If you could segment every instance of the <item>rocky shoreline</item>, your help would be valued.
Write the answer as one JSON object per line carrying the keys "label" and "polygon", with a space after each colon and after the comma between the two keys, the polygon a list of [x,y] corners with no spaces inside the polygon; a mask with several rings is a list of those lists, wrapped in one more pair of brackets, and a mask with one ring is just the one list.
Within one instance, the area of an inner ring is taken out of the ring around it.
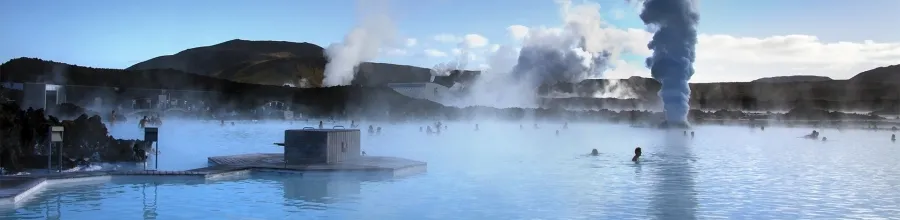
{"label": "rocky shoreline", "polygon": [[[109,135],[108,131],[100,116],[96,115],[90,116],[82,108],[69,104],[59,105],[60,115],[79,115],[71,120],[63,120],[46,114],[43,109],[33,109],[21,110],[18,104],[12,102],[0,104],[0,164],[7,172],[16,172],[29,169],[39,169],[47,167],[47,160],[50,126],[64,126],[62,154],[63,158],[62,169],[68,169],[87,162],[143,162],[147,157],[138,157],[135,153],[135,149],[144,150],[148,145],[144,144],[142,140],[131,140],[117,139]],[[53,148],[51,155],[53,167],[58,165],[59,148]]]}

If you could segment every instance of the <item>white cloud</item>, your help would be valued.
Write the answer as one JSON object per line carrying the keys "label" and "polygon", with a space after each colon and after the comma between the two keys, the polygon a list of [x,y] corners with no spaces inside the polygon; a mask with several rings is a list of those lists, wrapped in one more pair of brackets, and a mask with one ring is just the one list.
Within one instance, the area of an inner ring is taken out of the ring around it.
{"label": "white cloud", "polygon": [[438,34],[433,37],[433,40],[443,43],[456,43],[462,40],[461,39],[461,38],[451,34]]}
{"label": "white cloud", "polygon": [[462,54],[462,50],[458,48],[455,48],[451,50],[451,54],[455,56]]}
{"label": "white cloud", "polygon": [[862,42],[823,42],[814,36],[799,35],[774,36],[763,38],[737,37],[726,35],[714,35],[702,34],[698,37],[697,58],[695,65],[696,72],[692,81],[698,82],[721,81],[748,81],[764,77],[791,75],[817,75],[840,79],[850,78],[860,72],[882,66],[892,65],[900,63],[900,42],[884,43],[878,43],[870,41]]}
{"label": "white cloud", "polygon": [[427,56],[432,57],[444,57],[448,56],[447,53],[444,52],[439,50],[433,49],[426,49],[422,52]]}
{"label": "white cloud", "polygon": [[613,19],[618,20],[623,19],[625,16],[625,11],[621,9],[614,9],[610,12],[612,15]]}
{"label": "white cloud", "polygon": [[488,45],[489,41],[488,39],[480,35],[476,34],[468,34],[463,37],[463,40],[462,45],[468,48],[480,48],[485,46]]}
{"label": "white cloud", "polygon": [[494,53],[499,50],[500,46],[499,44],[493,44],[488,48],[488,52],[493,53]]}
{"label": "white cloud", "polygon": [[418,39],[412,38],[408,38],[405,43],[406,47],[412,47],[416,46],[418,41],[416,40]]}
{"label": "white cloud", "polygon": [[389,49],[383,50],[384,53],[391,56],[404,56],[408,54],[408,51],[403,49],[402,49],[392,48],[394,49]]}
{"label": "white cloud", "polygon": [[[846,79],[864,71],[882,66],[900,64],[900,41],[890,42],[824,42],[815,36],[799,35],[789,35],[762,37],[744,37],[721,34],[699,34],[696,53],[695,73],[690,82],[749,81],[765,77],[792,75],[814,75],[825,76],[837,79]],[[586,36],[588,49],[610,51],[612,56],[603,77],[608,78],[627,78],[633,76],[649,77],[649,71],[645,66],[643,58],[653,55],[647,46],[653,35],[642,28],[618,28],[606,25],[597,13],[599,6],[587,4],[588,5],[563,5],[562,24],[559,28],[512,26],[506,27],[508,34],[522,44],[534,43],[549,44],[560,44],[566,42],[549,42],[544,36],[570,34]],[[491,69],[507,69],[510,64],[514,65],[516,52],[522,45],[502,45],[508,49],[501,49],[500,45],[489,45],[482,49],[476,50],[459,49],[451,51],[456,56],[460,56],[464,50],[487,63]],[[461,38],[446,35],[444,39],[450,42],[461,42]],[[620,10],[613,10],[607,17],[616,17]],[[503,53],[502,60],[490,55]],[[634,5],[636,10],[640,10],[640,5]],[[620,12],[631,14],[629,10]],[[622,55],[634,55],[629,58]]]}
{"label": "white cloud", "polygon": [[[900,64],[900,42],[823,42],[814,36],[802,35],[789,35],[758,38],[723,35],[700,34],[698,38],[697,55],[694,65],[695,73],[692,78],[692,82],[752,81],[759,78],[792,75],[812,75],[825,76],[837,79],[846,79],[866,70],[889,65]],[[619,59],[610,63],[610,70],[603,74],[607,78],[626,78],[632,76],[649,77],[649,71],[641,60],[627,62]],[[640,34],[632,30],[613,32],[620,35],[621,43],[632,49],[637,49],[639,45],[646,45],[650,33]],[[650,56],[651,50],[631,50],[632,54],[643,57]]]}
{"label": "white cloud", "polygon": [[512,38],[516,40],[520,40],[524,39],[527,35],[529,31],[529,28],[525,26],[519,25],[513,25],[506,28]]}

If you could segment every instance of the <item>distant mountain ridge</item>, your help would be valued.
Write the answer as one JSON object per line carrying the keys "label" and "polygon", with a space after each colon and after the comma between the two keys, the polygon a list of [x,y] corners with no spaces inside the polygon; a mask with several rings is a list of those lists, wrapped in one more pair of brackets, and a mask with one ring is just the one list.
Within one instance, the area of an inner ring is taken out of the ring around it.
{"label": "distant mountain ridge", "polygon": [[[324,68],[327,63],[323,48],[314,44],[277,41],[260,41],[232,40],[214,45],[188,49],[175,54],[157,57],[131,66],[126,71],[107,69],[83,68],[70,75],[68,83],[112,86],[137,87],[146,86],[140,82],[120,81],[125,79],[113,79],[99,80],[92,76],[92,72],[127,72],[141,74],[141,78],[155,81],[152,87],[175,88],[187,88],[219,90],[227,88],[230,82],[282,86],[286,84],[302,87],[319,87],[324,76]],[[691,83],[691,105],[708,108],[763,109],[781,106],[809,103],[826,108],[900,109],[898,104],[892,104],[900,101],[900,65],[892,65],[865,71],[847,80],[834,80],[826,77],[810,76],[792,76],[765,78],[749,82]],[[642,103],[658,103],[659,82],[648,78],[633,77],[621,80],[591,79],[576,83],[562,83],[541,86],[538,90],[539,94],[568,93],[566,97],[543,99],[539,101],[551,107],[561,103],[568,107],[598,108],[604,106],[608,98],[597,98],[594,93],[613,87],[629,88],[634,98]],[[427,82],[431,77],[430,69],[412,66],[382,63],[361,63],[357,69],[357,74],[352,83],[357,86],[380,87],[388,83]],[[48,71],[51,65],[40,64],[40,60],[21,58],[4,63],[0,81],[31,81],[58,82]],[[447,76],[435,77],[434,82],[449,87],[455,84],[468,84],[479,77],[480,71],[456,71]],[[151,76],[159,73],[166,77]],[[175,78],[187,80],[178,82]],[[105,77],[113,74],[100,74]]]}
{"label": "distant mountain ridge", "polygon": [[297,84],[306,84],[310,87],[317,87],[321,85],[325,65],[327,60],[323,53],[323,48],[314,44],[277,41],[250,41],[236,39],[209,46],[188,49],[175,54],[162,56],[138,63],[127,68],[127,70],[172,69],[185,72],[221,78],[239,82],[272,85]]}
{"label": "distant mountain ridge", "polygon": [[785,83],[806,82],[812,82],[829,81],[834,79],[827,77],[821,76],[803,75],[795,75],[791,76],[781,76],[762,78],[755,80],[750,82],[771,83]]}

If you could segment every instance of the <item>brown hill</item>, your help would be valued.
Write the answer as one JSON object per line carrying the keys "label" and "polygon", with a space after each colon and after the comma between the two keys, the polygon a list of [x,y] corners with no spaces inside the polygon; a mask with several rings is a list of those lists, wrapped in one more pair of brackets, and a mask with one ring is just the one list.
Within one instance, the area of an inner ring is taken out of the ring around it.
{"label": "brown hill", "polygon": [[[315,87],[320,84],[327,59],[323,53],[323,48],[312,44],[274,41],[257,41],[234,40],[214,45],[189,49],[173,55],[158,57],[127,68],[134,74],[140,74],[136,79],[145,79],[164,87],[195,87],[222,90],[221,86],[231,83],[209,83],[221,79],[245,83],[282,86],[286,83]],[[759,80],[750,82],[710,83],[692,83],[691,105],[698,108],[713,109],[782,110],[800,106],[812,106],[834,110],[895,111],[900,105],[900,64],[866,71],[848,80],[828,80],[803,76]],[[659,89],[659,83],[652,79],[634,77],[624,80],[587,80],[577,83],[564,83],[541,86],[539,94],[566,93],[570,96],[540,100],[546,107],[603,108],[611,105],[640,106],[655,106],[659,101],[656,94]],[[424,82],[430,79],[430,69],[411,66],[380,63],[364,63],[359,66],[353,85],[382,86],[387,83],[408,82]],[[97,81],[97,76],[85,73],[65,78],[83,84],[114,84],[124,86],[144,86],[144,82],[134,83],[131,78],[113,78]],[[436,77],[435,82],[449,87],[457,83],[467,83],[477,78],[480,73],[472,71],[454,71],[450,76]],[[594,97],[597,91],[609,90],[614,86],[627,88],[635,100],[624,102]],[[110,70],[96,69],[87,72],[121,72],[121,70]],[[32,69],[27,71],[51,71],[52,67],[40,67],[45,69]],[[53,74],[39,76],[47,78],[42,80],[56,80]],[[196,76],[187,77],[185,72],[200,74]],[[18,78],[28,74],[24,72],[16,72]],[[157,82],[163,79],[172,81],[168,83]]]}
{"label": "brown hill", "polygon": [[812,82],[827,81],[834,80],[829,77],[820,76],[802,75],[796,75],[792,76],[782,76],[762,78],[756,80],[750,81],[757,83],[784,83],[805,82]]}
{"label": "brown hill", "polygon": [[[203,100],[213,100],[215,107],[246,110],[255,108],[271,100],[291,100],[296,109],[300,109],[306,114],[316,116],[326,116],[347,114],[353,112],[385,112],[392,109],[400,115],[421,115],[444,107],[431,101],[408,98],[386,87],[368,87],[350,86],[319,88],[294,88],[279,86],[240,83],[214,77],[188,73],[172,69],[129,70],[92,68],[30,58],[16,58],[0,65],[0,82],[32,82],[89,86],[99,86],[84,90],[90,91],[66,95],[68,101],[79,100],[91,101],[97,96],[102,96],[103,100],[110,100],[121,103],[131,103],[132,99],[148,95],[139,89],[194,90],[211,91],[215,93],[204,94]],[[106,89],[101,87],[114,87],[114,91],[110,93],[99,91]],[[156,90],[149,90],[155,95],[160,93]],[[75,101],[77,105],[89,104]],[[67,88],[67,93],[76,90]]]}
{"label": "brown hill", "polygon": [[861,83],[889,83],[896,84],[900,85],[900,64],[895,65],[880,67],[860,73],[853,77],[849,79],[849,81]]}
{"label": "brown hill", "polygon": [[157,57],[134,65],[125,69],[130,70],[171,69],[190,73],[221,78],[240,82],[271,85],[298,84],[305,84],[311,87],[320,86],[324,68],[327,61],[323,53],[323,48],[313,44],[278,41],[250,41],[237,39],[214,45],[188,49],[175,54]]}
{"label": "brown hill", "polygon": [[[138,63],[126,69],[130,70],[172,69],[190,73],[221,78],[238,82],[281,86],[287,84],[303,87],[319,87],[324,76],[324,69],[327,59],[324,54],[324,49],[314,44],[277,41],[262,41],[232,40],[214,45],[188,49],[172,55],[162,56]],[[412,66],[382,63],[362,63],[357,69],[357,76],[351,84],[367,86],[379,86],[390,83],[427,82],[431,76],[430,69]],[[456,71],[451,76],[436,77],[435,82],[449,87],[453,85],[456,77],[466,75],[469,81],[476,72],[470,71],[461,72]]]}

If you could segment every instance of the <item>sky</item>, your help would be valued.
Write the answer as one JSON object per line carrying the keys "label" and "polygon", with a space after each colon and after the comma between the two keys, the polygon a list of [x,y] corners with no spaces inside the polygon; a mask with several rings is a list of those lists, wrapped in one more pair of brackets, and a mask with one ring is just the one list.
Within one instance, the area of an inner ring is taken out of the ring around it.
{"label": "sky", "polygon": [[[362,23],[357,0],[304,1],[292,0],[190,0],[125,1],[117,0],[66,1],[31,0],[27,1],[0,1],[0,60],[4,61],[19,57],[32,57],[91,67],[122,68],[157,56],[173,54],[189,48],[211,45],[234,39],[309,42],[325,47],[343,41],[350,31]],[[842,80],[866,70],[881,66],[900,64],[900,28],[892,28],[900,24],[900,1],[892,0],[849,1],[845,0],[703,0],[699,4],[700,18],[696,70],[691,82],[748,81],[764,77],[791,75],[818,75]],[[552,0],[390,0],[382,13],[389,16],[395,33],[387,44],[380,45],[377,56],[364,60],[420,66],[429,68],[443,63],[464,61],[466,69],[497,69],[491,59],[500,47],[521,48],[539,30],[563,29],[572,16],[564,8],[589,9],[578,13],[598,14],[596,34],[610,37],[597,38],[604,48],[620,48],[601,77],[618,78],[650,75],[642,60],[651,54],[646,45],[651,36],[639,18],[639,7],[624,0],[571,1],[571,6],[563,6]]]}

